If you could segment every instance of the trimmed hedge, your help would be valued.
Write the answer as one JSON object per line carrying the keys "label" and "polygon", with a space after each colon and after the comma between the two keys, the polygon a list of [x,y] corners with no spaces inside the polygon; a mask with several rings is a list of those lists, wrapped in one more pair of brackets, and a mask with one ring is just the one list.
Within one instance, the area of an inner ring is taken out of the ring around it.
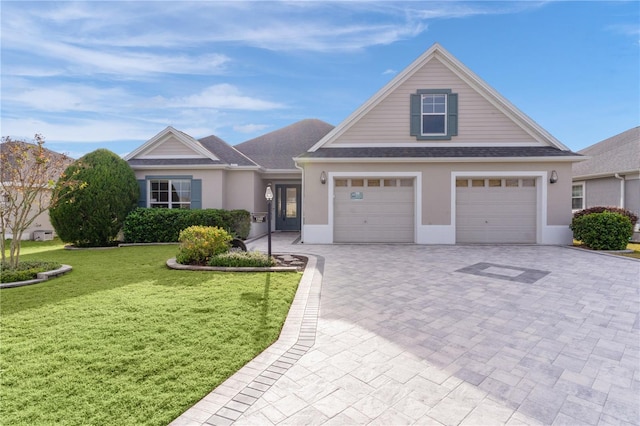
{"label": "trimmed hedge", "polygon": [[633,234],[633,226],[628,216],[616,212],[602,211],[604,212],[581,215],[573,218],[571,226],[575,239],[580,241],[590,248],[597,250],[622,250],[626,249],[629,240]]}
{"label": "trimmed hedge", "polygon": [[240,239],[247,239],[250,229],[250,213],[245,210],[204,209],[192,210],[153,208],[137,208],[128,215],[124,224],[124,240],[128,243],[143,243],[178,242],[181,231],[191,226],[208,226],[221,228]]}
{"label": "trimmed hedge", "polygon": [[573,217],[574,219],[589,214],[606,212],[617,213],[627,216],[632,224],[633,225],[638,222],[638,216],[632,212],[626,209],[615,207],[600,206],[596,206],[574,212]]}
{"label": "trimmed hedge", "polygon": [[231,250],[231,251],[211,257],[208,263],[209,266],[224,267],[267,267],[276,266],[276,262],[273,257],[269,258],[266,254],[256,251],[248,252]]}

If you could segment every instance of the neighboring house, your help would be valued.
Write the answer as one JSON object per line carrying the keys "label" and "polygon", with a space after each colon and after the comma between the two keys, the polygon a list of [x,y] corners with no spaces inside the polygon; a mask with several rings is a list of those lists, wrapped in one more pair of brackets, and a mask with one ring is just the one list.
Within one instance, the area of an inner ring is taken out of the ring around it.
{"label": "neighboring house", "polygon": [[[570,244],[572,236],[569,226],[571,219],[571,164],[583,158],[568,149],[474,74],[439,45],[435,44],[334,129],[318,120],[306,120],[233,147],[213,136],[198,140],[169,127],[126,157],[141,183],[141,206],[179,208],[241,208],[257,213],[265,210],[264,192],[267,185],[272,184],[275,194],[273,213],[275,230],[301,230],[303,243],[388,242],[425,244],[502,243]],[[266,231],[263,223],[254,223],[252,236]]]}
{"label": "neighboring house", "polygon": [[[588,157],[587,160],[573,165],[572,207],[574,211],[596,206],[613,206],[627,209],[640,216],[640,127],[635,127],[582,150],[578,153]],[[640,227],[636,223],[634,237],[634,241],[640,241]]]}
{"label": "neighboring house", "polygon": [[[11,159],[11,152],[22,152],[31,151],[36,149],[36,145],[30,143],[18,141],[0,143],[0,148],[3,152],[7,164],[3,163],[0,168],[0,177],[3,183],[2,188],[9,188],[17,183],[11,181],[14,170],[10,170],[16,165]],[[52,238],[55,234],[54,229],[51,223],[48,210],[36,216],[31,225],[26,229],[22,235],[22,240]],[[74,160],[66,155],[44,148],[45,154],[57,167],[53,168],[48,179],[55,181]],[[49,191],[43,193],[43,197],[35,197],[33,210],[37,209],[38,202],[49,203]],[[8,195],[0,188],[0,209],[8,202]],[[7,239],[12,239],[13,237],[8,228]],[[28,218],[34,217],[32,213]],[[8,218],[9,222],[13,219]]]}

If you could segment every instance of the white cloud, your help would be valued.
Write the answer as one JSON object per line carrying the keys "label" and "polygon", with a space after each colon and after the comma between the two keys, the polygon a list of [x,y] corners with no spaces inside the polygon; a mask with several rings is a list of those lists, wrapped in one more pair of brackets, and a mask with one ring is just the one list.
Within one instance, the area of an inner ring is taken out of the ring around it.
{"label": "white cloud", "polygon": [[[65,122],[51,122],[36,118],[2,118],[3,134],[16,138],[32,137],[36,133],[40,133],[49,141],[62,141],[72,143],[95,143],[107,141],[132,140],[146,140],[162,129],[158,125],[128,120],[88,119],[76,119]],[[29,133],[25,135],[25,128]]]}
{"label": "white cloud", "polygon": [[245,124],[243,125],[237,125],[233,126],[233,130],[242,133],[253,133],[262,131],[272,126],[268,125],[262,124]]}
{"label": "white cloud", "polygon": [[393,69],[387,69],[381,74],[384,75],[393,75],[397,73],[397,71]]}
{"label": "white cloud", "polygon": [[218,84],[205,88],[202,92],[188,96],[165,99],[160,97],[153,100],[156,103],[166,107],[179,108],[201,108],[224,109],[253,110],[251,111],[270,110],[284,108],[284,104],[259,99],[254,96],[242,94],[238,88],[229,84]]}

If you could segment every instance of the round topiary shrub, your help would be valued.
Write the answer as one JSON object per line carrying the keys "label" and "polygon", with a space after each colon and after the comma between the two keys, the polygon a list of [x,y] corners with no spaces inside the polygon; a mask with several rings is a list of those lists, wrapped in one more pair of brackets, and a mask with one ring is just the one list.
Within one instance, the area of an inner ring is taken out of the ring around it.
{"label": "round topiary shrub", "polygon": [[181,264],[192,265],[206,265],[212,257],[229,251],[230,243],[233,238],[228,232],[221,228],[216,227],[198,226],[191,226],[181,231],[179,237],[180,244],[178,253],[176,256],[176,261]]}
{"label": "round topiary shrub", "polygon": [[571,226],[575,239],[581,241],[589,248],[597,250],[624,250],[633,234],[633,226],[629,218],[623,214],[604,211],[600,213],[594,213],[578,216],[573,218]]}
{"label": "round topiary shrub", "polygon": [[113,245],[129,212],[136,208],[139,194],[139,187],[133,171],[128,163],[111,151],[104,149],[99,149],[84,156],[68,167],[54,190],[61,195],[65,194],[69,189],[64,180],[71,179],[82,182],[82,186],[66,196],[62,196],[63,201],[50,209],[51,223],[62,240],[83,247],[96,247]]}

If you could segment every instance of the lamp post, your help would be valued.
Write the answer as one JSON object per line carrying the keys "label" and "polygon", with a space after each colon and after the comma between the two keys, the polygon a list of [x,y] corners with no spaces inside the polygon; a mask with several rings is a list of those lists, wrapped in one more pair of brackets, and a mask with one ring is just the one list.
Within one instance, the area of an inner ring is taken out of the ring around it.
{"label": "lamp post", "polygon": [[266,201],[267,199],[267,218],[268,240],[268,256],[270,259],[272,254],[271,243],[271,202],[273,199],[273,193],[269,184],[266,189],[265,196]]}

